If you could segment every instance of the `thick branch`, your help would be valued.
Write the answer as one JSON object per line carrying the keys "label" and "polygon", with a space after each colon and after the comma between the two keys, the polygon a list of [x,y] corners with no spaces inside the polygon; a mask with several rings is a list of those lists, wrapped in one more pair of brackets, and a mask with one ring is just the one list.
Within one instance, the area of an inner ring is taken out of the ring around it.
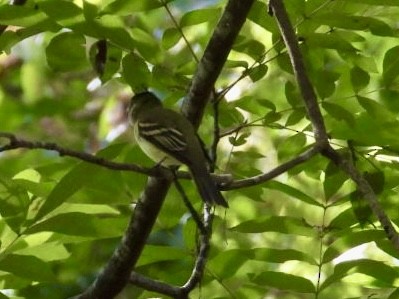
{"label": "thick branch", "polygon": [[276,18],[279,27],[284,41],[287,46],[288,53],[293,67],[294,73],[300,89],[310,120],[312,123],[317,143],[328,143],[328,138],[324,122],[320,109],[317,102],[317,97],[306,71],[302,56],[298,45],[297,38],[292,25],[290,21],[282,0],[270,0],[269,5]]}
{"label": "thick branch", "polygon": [[289,19],[282,0],[269,0],[269,6],[271,11],[275,16],[284,40],[286,44],[293,67],[295,75],[299,85],[303,97],[310,121],[312,122],[316,140],[316,145],[322,154],[334,162],[357,184],[357,188],[368,202],[373,212],[378,218],[388,237],[391,241],[394,247],[399,251],[399,236],[379,202],[376,195],[370,185],[356,168],[353,162],[341,156],[333,149],[329,143],[323,119],[317,101],[316,95],[309,79],[306,71],[293,27]]}
{"label": "thick branch", "polygon": [[126,232],[118,248],[116,249],[108,263],[91,286],[82,294],[75,298],[84,299],[107,299],[114,298],[125,286],[130,278],[130,274],[140,255],[161,208],[167,192],[170,185],[170,181],[163,179],[150,177],[146,187],[137,204]]}
{"label": "thick branch", "polygon": [[184,115],[198,128],[204,109],[212,90],[226,60],[235,40],[245,21],[254,0],[230,0],[227,5],[223,14],[217,25],[201,59],[193,79],[188,93],[186,99],[183,104],[182,110]]}

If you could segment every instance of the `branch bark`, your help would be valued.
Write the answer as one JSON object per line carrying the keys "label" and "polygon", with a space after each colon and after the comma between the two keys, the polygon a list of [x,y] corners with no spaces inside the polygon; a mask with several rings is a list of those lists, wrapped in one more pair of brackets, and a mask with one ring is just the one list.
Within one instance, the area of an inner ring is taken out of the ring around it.
{"label": "branch bark", "polygon": [[331,160],[355,182],[359,190],[367,201],[373,212],[378,218],[388,237],[391,241],[394,247],[399,251],[399,236],[379,202],[376,195],[370,185],[353,163],[353,162],[342,156],[332,148],[329,142],[322,114],[317,102],[317,98],[312,85],[306,71],[305,67],[294,30],[289,18],[282,0],[269,0],[269,9],[274,15],[287,48],[294,71],[295,76],[300,88],[307,112],[309,118],[312,124],[316,140],[315,148],[316,146],[324,156]]}
{"label": "branch bark", "polygon": [[183,114],[193,123],[195,127],[198,127],[206,104],[213,89],[216,81],[219,75],[236,38],[244,23],[252,5],[255,0],[248,0],[244,1],[236,0],[230,0],[227,4],[224,12],[215,29],[198,66],[186,98],[183,104],[182,109]]}
{"label": "branch bark", "polygon": [[125,286],[128,282],[131,272],[140,256],[145,244],[159,213],[171,182],[165,179],[150,177],[138,203],[135,208],[126,232],[119,246],[114,252],[110,260],[94,282],[84,293],[74,298],[85,299],[107,299],[114,298]]}

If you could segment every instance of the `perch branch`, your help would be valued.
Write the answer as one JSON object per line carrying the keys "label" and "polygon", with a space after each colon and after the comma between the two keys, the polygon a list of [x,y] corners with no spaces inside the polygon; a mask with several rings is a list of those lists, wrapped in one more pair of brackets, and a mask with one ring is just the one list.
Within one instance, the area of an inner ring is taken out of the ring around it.
{"label": "perch branch", "polygon": [[[83,294],[78,297],[80,299],[108,299],[113,298],[120,292],[127,282],[149,234],[156,220],[170,184],[170,182],[160,178],[150,178],[139,204],[136,208],[121,244],[114,253],[111,259],[93,284]],[[233,43],[245,20],[253,1],[230,0],[225,9],[205,50],[204,54],[199,63],[197,71],[194,75],[191,87],[188,95],[184,103],[184,115],[194,124],[198,127],[201,120],[205,105],[211,90],[213,90],[215,82],[220,73],[229,53]],[[135,252],[134,258],[124,254],[120,254],[122,248],[122,253]],[[143,231],[142,235],[136,235],[140,229]],[[155,194],[150,191],[157,190]],[[154,208],[149,207],[154,204]],[[104,290],[108,291],[105,295]],[[146,217],[139,217],[137,215]],[[116,279],[118,282],[114,283]]]}

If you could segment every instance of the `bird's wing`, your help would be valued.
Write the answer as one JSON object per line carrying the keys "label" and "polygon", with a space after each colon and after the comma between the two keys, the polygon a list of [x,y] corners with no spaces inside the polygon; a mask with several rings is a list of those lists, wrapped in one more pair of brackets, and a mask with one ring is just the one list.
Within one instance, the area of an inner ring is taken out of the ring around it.
{"label": "bird's wing", "polygon": [[141,138],[143,138],[154,145],[161,150],[174,156],[179,155],[179,153],[185,151],[187,147],[187,143],[185,138],[183,134],[177,129],[173,127],[167,127],[157,122],[153,122],[148,120],[146,121],[138,121],[138,131]]}

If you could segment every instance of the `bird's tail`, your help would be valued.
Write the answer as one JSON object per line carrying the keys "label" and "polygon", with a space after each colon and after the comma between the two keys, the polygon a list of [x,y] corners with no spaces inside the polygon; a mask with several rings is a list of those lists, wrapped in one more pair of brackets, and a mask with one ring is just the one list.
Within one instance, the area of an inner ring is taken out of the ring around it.
{"label": "bird's tail", "polygon": [[215,204],[223,206],[227,208],[228,204],[221,193],[217,188],[215,183],[206,169],[202,169],[200,170],[196,169],[195,172],[191,171],[199,193],[203,200],[211,205]]}

